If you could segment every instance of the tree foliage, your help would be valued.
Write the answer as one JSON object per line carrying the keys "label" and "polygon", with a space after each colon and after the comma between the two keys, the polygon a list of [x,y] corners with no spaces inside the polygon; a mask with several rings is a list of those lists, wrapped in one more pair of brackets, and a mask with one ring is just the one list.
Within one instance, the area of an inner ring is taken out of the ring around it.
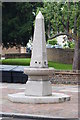
{"label": "tree foliage", "polygon": [[68,2],[65,1],[63,2],[52,2],[54,3],[48,2],[44,2],[44,6],[42,8],[38,8],[37,11],[41,10],[45,17],[46,28],[46,32],[47,38],[52,39],[61,35],[67,35],[69,39],[70,38],[71,38],[75,40],[75,49],[74,54],[73,65],[73,69],[77,69],[80,70],[80,2],[69,2],[71,0],[68,0]]}
{"label": "tree foliage", "polygon": [[[70,33],[71,35],[71,30],[74,30],[75,33],[75,28],[77,33],[79,28],[78,21],[80,21],[79,18],[80,17],[79,14],[79,2],[76,3],[72,2],[52,2],[54,3],[48,2],[44,2],[44,6],[42,8],[40,6],[40,8],[38,7],[37,11],[41,10],[44,16],[45,16],[46,32],[47,36],[50,37],[56,34],[56,33],[65,32],[69,34]],[[75,22],[75,15],[76,17],[77,20]]]}
{"label": "tree foliage", "polygon": [[33,34],[33,23],[35,16],[35,12],[37,8],[38,5],[38,7],[43,5],[41,4],[43,3],[38,4],[40,3],[36,3],[32,2],[33,3],[28,2],[24,3],[26,2],[21,3],[23,2],[13,2],[15,3],[9,2],[5,2],[4,4],[3,2],[2,9],[2,38],[3,38],[2,40],[3,46],[7,47],[20,46],[18,45],[26,46],[26,44],[30,38]]}

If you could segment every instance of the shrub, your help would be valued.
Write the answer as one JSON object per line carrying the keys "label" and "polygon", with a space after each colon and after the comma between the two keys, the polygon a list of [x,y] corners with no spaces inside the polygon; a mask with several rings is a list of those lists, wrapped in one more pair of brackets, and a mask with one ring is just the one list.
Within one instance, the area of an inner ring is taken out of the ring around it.
{"label": "shrub", "polygon": [[57,40],[55,39],[51,39],[53,40],[48,40],[47,43],[52,45],[56,45],[57,44]]}
{"label": "shrub", "polygon": [[70,49],[71,48],[74,49],[75,45],[75,43],[71,41],[68,41],[68,45]]}

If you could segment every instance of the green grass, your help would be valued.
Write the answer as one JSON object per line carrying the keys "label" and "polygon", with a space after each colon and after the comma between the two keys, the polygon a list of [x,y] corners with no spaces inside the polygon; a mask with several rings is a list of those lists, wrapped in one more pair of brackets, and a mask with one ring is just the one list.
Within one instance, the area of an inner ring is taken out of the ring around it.
{"label": "green grass", "polygon": [[[30,64],[30,58],[17,58],[15,59],[8,59],[0,60],[0,63],[7,65],[18,65],[29,66]],[[62,70],[72,70],[72,65],[70,64],[64,64],[51,61],[48,62],[49,67],[54,67],[55,69]]]}
{"label": "green grass", "polygon": [[64,64],[51,61],[48,62],[49,66],[49,67],[53,67],[58,70],[72,70],[72,64]]}
{"label": "green grass", "polygon": [[9,65],[18,65],[29,66],[30,64],[30,58],[25,59],[27,58],[17,58],[15,59],[8,59],[0,60],[0,64],[2,61],[2,64]]}

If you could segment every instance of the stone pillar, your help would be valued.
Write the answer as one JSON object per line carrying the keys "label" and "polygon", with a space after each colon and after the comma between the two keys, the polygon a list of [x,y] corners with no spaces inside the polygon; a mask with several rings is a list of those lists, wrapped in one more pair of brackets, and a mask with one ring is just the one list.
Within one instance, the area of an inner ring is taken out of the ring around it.
{"label": "stone pillar", "polygon": [[46,47],[45,32],[44,22],[44,18],[40,10],[37,16],[36,15],[35,25],[34,34],[33,43],[33,47],[31,60],[30,67],[38,67],[39,68],[48,67],[47,56]]}

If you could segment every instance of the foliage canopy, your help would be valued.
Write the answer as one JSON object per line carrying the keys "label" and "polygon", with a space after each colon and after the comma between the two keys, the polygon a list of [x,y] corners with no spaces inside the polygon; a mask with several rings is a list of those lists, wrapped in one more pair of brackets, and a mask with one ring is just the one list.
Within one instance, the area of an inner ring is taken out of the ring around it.
{"label": "foliage canopy", "polygon": [[27,2],[13,2],[15,3],[10,2],[6,2],[2,4],[2,29],[3,27],[2,31],[2,35],[3,41],[2,39],[3,45],[3,46],[7,47],[20,46],[18,45],[26,46],[26,45],[28,41],[33,35],[33,29],[34,31],[33,26],[34,28],[33,24],[35,17],[35,12],[37,8],[38,5],[38,7],[43,5],[41,4],[43,3],[38,3],[34,2],[36,3],[32,2],[33,3]]}

